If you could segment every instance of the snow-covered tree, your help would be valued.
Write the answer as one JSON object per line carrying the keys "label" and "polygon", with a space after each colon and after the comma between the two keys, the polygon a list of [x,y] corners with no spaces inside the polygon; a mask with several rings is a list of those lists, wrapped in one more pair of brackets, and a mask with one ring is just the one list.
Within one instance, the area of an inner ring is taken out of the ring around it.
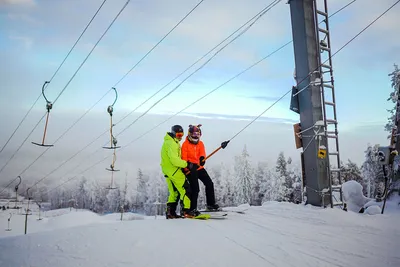
{"label": "snow-covered tree", "polygon": [[164,180],[166,179],[163,174],[162,172],[159,172],[157,177],[158,177],[160,187],[159,188],[159,192],[160,202],[165,203],[166,203],[169,195],[169,193],[166,181]]}
{"label": "snow-covered tree", "polygon": [[121,203],[120,205],[124,211],[130,210],[129,209],[129,203],[127,198],[128,192],[128,182],[127,178],[128,174],[126,172],[126,175],[123,189],[121,191]]}
{"label": "snow-covered tree", "polygon": [[145,214],[150,215],[154,215],[156,212],[156,208],[157,208],[154,203],[159,202],[160,200],[159,187],[160,189],[160,183],[158,177],[160,176],[156,175],[153,174],[149,176],[149,179],[144,179],[147,180],[146,185],[146,191],[145,196],[146,196],[145,200],[144,207]]}
{"label": "snow-covered tree", "polygon": [[253,177],[252,179],[253,171],[249,159],[249,155],[247,151],[246,145],[245,145],[240,156],[235,156],[235,163],[234,168],[236,185],[235,187],[236,197],[235,202],[238,204],[251,204],[251,188]]}
{"label": "snow-covered tree", "polygon": [[[216,190],[216,197],[219,204],[219,205],[224,206],[234,206],[235,196],[234,177],[232,173],[233,173],[231,167],[223,163],[221,163],[219,167],[220,172],[219,183],[220,188]],[[216,189],[215,185],[214,188]]]}
{"label": "snow-covered tree", "polygon": [[384,177],[383,173],[382,166],[378,164],[376,157],[378,150],[379,145],[371,146],[369,144],[365,152],[365,160],[361,168],[362,175],[363,179],[364,189],[364,193],[368,197],[374,197],[380,194],[382,190],[381,188],[384,181]]}
{"label": "snow-covered tree", "polygon": [[93,185],[93,191],[92,208],[94,212],[101,213],[105,212],[107,201],[107,196],[108,190],[102,185],[99,182],[95,181]]}
{"label": "snow-covered tree", "polygon": [[254,175],[252,194],[252,199],[253,205],[261,205],[263,201],[267,194],[268,186],[267,171],[268,173],[268,164],[265,162],[258,162]]}
{"label": "snow-covered tree", "polygon": [[75,194],[74,195],[75,200],[76,198],[78,208],[84,209],[88,208],[89,196],[88,183],[86,178],[85,177],[81,177],[83,178],[79,181],[77,190]]}
{"label": "snow-covered tree", "polygon": [[[391,79],[391,85],[393,89],[393,90],[390,95],[387,99],[387,101],[394,103],[393,107],[392,108],[387,110],[389,113],[389,115],[387,123],[385,126],[385,131],[391,133],[392,129],[395,127],[396,115],[396,107],[398,96],[398,95],[400,88],[400,70],[396,64],[394,64],[394,71],[387,75],[392,78]],[[390,139],[390,134],[389,137]]]}
{"label": "snow-covered tree", "polygon": [[293,186],[293,183],[292,178],[289,174],[287,168],[287,162],[286,160],[283,152],[280,152],[278,156],[275,169],[276,173],[275,189],[277,190],[277,199],[274,200],[281,201],[290,201],[291,199],[291,194]]}
{"label": "snow-covered tree", "polygon": [[345,164],[342,163],[341,166],[341,174],[342,182],[346,182],[352,180],[354,180],[363,185],[364,183],[363,179],[361,175],[361,171],[358,165],[349,159],[347,163]]}
{"label": "snow-covered tree", "polygon": [[106,197],[107,201],[107,206],[106,211],[109,212],[118,212],[122,198],[121,197],[121,192],[120,187],[116,182],[115,187],[116,188],[111,189],[107,189],[107,193]]}
{"label": "snow-covered tree", "polygon": [[136,191],[135,193],[133,203],[134,201],[135,210],[138,212],[145,212],[144,207],[148,197],[147,192],[147,188],[148,176],[144,174],[142,170],[139,167],[137,174],[137,184]]}
{"label": "snow-covered tree", "polygon": [[261,203],[268,201],[274,201],[275,199],[275,190],[274,186],[276,177],[273,174],[274,171],[271,171],[271,170],[266,162],[260,162],[258,165],[257,171],[257,175],[261,178],[260,187],[260,196],[262,196]]}
{"label": "snow-covered tree", "polygon": [[213,182],[214,186],[215,197],[216,203],[219,203],[219,205],[223,205],[222,200],[223,200],[224,188],[222,187],[221,174],[221,168],[218,166],[213,166],[213,167],[208,169],[207,171]]}
{"label": "snow-covered tree", "polygon": [[289,187],[290,193],[289,192],[290,198],[290,202],[292,202],[297,203],[297,204],[302,202],[302,178],[301,169],[297,166],[296,166],[292,163],[292,159],[289,157],[287,161],[287,170],[289,178],[288,180],[291,182],[291,186]]}

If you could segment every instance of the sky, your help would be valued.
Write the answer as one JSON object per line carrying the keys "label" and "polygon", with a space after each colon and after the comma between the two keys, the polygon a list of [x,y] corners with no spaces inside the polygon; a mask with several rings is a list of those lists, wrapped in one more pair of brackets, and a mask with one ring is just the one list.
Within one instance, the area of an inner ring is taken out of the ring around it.
{"label": "sky", "polygon": [[[51,112],[47,135],[49,143],[53,142],[98,101],[92,110],[30,168],[23,174],[30,179],[38,179],[46,175],[106,130],[109,124],[107,106],[113,103],[114,95],[110,89],[115,85],[119,96],[114,107],[114,120],[117,121],[136,109],[132,114],[114,128],[117,134],[180,83],[184,81],[180,87],[159,103],[118,137],[119,144],[123,146],[182,109],[190,105],[181,115],[173,118],[125,149],[118,158],[122,172],[134,173],[136,167],[158,170],[159,166],[159,151],[163,137],[173,124],[180,124],[186,128],[188,124],[203,123],[204,133],[203,139],[209,152],[218,147],[221,142],[231,137],[293,87],[294,57],[293,44],[289,45],[195,104],[190,104],[292,39],[290,9],[286,1],[282,1],[263,16],[245,33],[225,48],[200,70],[187,79],[207,58],[177,79],[146,103],[137,109],[139,105],[272,2],[264,0],[236,0],[204,1],[128,75],[124,76],[164,35],[200,1],[161,1],[132,0],[102,39],[74,78],[74,73],[125,3],[125,0],[114,0],[106,2],[62,67],[46,89],[46,97],[53,102],[62,91]],[[0,147],[5,143],[31,105],[40,94],[43,83],[51,78],[103,0],[72,1],[0,0],[0,105],[1,115]],[[392,90],[388,73],[392,72],[394,63],[400,64],[400,45],[396,17],[400,10],[399,4],[333,58],[340,146],[342,161],[349,159],[361,164],[367,143],[388,145],[384,129],[388,108],[393,107],[386,100]],[[287,95],[233,141],[226,150],[217,153],[210,163],[231,162],[246,144],[253,162],[266,161],[273,165],[280,150],[298,162],[300,150],[294,148],[293,124],[299,121],[299,115],[289,110],[291,95]],[[391,5],[395,0],[358,0],[330,19],[332,50],[336,51]],[[8,181],[17,175],[43,152],[43,148],[31,145],[30,141],[40,141],[44,126],[44,120],[0,175],[0,182]],[[45,100],[41,97],[25,122],[0,156],[0,166],[4,165],[45,112]],[[108,140],[105,134],[100,140],[66,163],[64,167],[48,177],[51,182],[56,182],[65,174],[73,174],[75,162],[82,163],[83,168],[96,162],[87,157]],[[103,170],[109,163],[102,167],[94,167],[84,175],[95,177],[108,177],[109,173]],[[333,0],[328,2],[330,14],[352,1],[348,0]],[[94,157],[105,157],[110,151],[100,150]]]}

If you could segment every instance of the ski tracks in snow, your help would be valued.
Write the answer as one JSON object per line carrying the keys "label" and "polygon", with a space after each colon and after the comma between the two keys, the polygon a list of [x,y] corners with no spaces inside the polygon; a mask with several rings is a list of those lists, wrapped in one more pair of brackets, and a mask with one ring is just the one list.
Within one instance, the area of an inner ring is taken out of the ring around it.
{"label": "ski tracks in snow", "polygon": [[[400,262],[395,249],[397,243],[399,231],[393,227],[386,229],[384,225],[377,225],[373,218],[366,218],[362,215],[347,213],[340,211],[337,215],[335,210],[322,210],[298,208],[276,210],[272,207],[254,207],[245,215],[229,216],[230,222],[226,221],[222,224],[210,222],[209,226],[226,238],[263,258],[268,260],[272,266],[335,266],[339,267],[378,266],[400,266]],[[236,228],[236,235],[229,234]]]}
{"label": "ski tracks in snow", "polygon": [[245,214],[229,213],[226,220],[209,220],[205,221],[184,219],[168,220],[163,219],[153,220],[120,221],[95,223],[88,225],[35,233],[24,236],[10,237],[0,239],[0,267],[15,266],[66,267],[74,266],[95,267],[111,266],[120,267],[131,266],[150,267],[154,266],[173,267],[180,266],[191,267],[218,266],[240,267],[244,266],[259,267],[315,267],[327,266],[345,267],[374,266],[396,267],[400,265],[397,249],[400,235],[392,217],[378,216],[369,216],[328,209],[316,209],[297,205],[281,203],[249,208]]}

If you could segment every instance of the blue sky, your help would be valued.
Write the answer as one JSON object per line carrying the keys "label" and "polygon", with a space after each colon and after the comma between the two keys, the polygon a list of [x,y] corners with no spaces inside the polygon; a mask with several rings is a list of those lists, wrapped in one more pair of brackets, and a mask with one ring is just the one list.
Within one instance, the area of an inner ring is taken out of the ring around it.
{"label": "blue sky", "polygon": [[[79,3],[72,1],[59,1],[7,0],[1,6],[1,51],[2,62],[10,62],[3,66],[3,105],[10,105],[8,98],[20,100],[15,105],[22,109],[29,107],[40,90],[42,82],[50,78],[73,43],[102,1],[92,0]],[[88,108],[126,73],[167,31],[195,5],[198,1],[175,1],[172,5],[160,0],[157,6],[151,6],[143,1],[132,1],[104,38],[75,78],[68,87],[55,108],[65,110],[73,108]],[[117,87],[121,98],[116,108],[130,109],[151,95],[271,1],[253,1],[251,6],[242,1],[205,1],[158,47]],[[399,37],[394,36],[396,8],[334,58],[340,121],[349,126],[355,120],[361,124],[371,122],[385,122],[386,96],[390,90],[387,74],[400,56],[396,51],[399,46]],[[176,111],[174,101],[186,102],[207,92],[286,42],[291,39],[291,31],[289,6],[282,1],[255,24],[253,28],[224,50],[203,69],[190,78],[170,97],[154,108],[153,112]],[[293,46],[289,45],[252,70],[223,87],[190,111],[222,114],[257,115],[271,102],[264,99],[277,98],[287,91],[293,83],[292,75],[294,67]],[[125,1],[117,0],[106,4],[65,64],[48,88],[48,97],[53,99],[60,92],[93,45]],[[333,49],[337,49],[394,1],[358,1],[331,19]],[[288,110],[289,96],[266,115],[271,117],[282,116],[294,119],[298,116]],[[349,2],[343,0],[329,1],[332,12]],[[178,83],[173,83],[153,99],[156,100],[173,88]],[[96,108],[101,109],[113,98],[111,94]],[[236,107],[239,102],[245,107],[239,112]],[[354,106],[358,111],[355,115]]]}
{"label": "blue sky", "polygon": [[[0,101],[2,113],[8,115],[9,127],[2,131],[0,144],[9,136],[26,111],[40,93],[43,82],[49,79],[103,0],[70,1],[2,0],[0,4]],[[157,1],[132,0],[89,58],[55,105],[52,114],[81,114],[90,107],[122,77],[132,66],[198,2],[191,0]],[[333,61],[337,92],[339,131],[350,136],[358,143],[357,132],[368,127],[371,143],[386,141],[386,134],[383,130],[387,115],[386,109],[392,107],[385,101],[391,90],[387,74],[393,70],[393,63],[400,64],[400,37],[398,30],[396,14],[400,13],[400,5],[392,10],[335,57]],[[115,107],[115,117],[120,118],[155,92],[271,2],[258,0],[247,1],[239,0],[228,0],[214,1],[206,0],[134,70],[117,87],[120,97]],[[190,78],[175,92],[154,108],[149,114],[169,114],[176,112],[287,42],[291,40],[290,8],[283,0],[262,18],[246,33],[225,49],[206,66]],[[291,44],[187,110],[185,114],[200,114],[211,118],[217,114],[224,114],[231,119],[235,116],[256,116],[294,85],[293,75],[294,65],[293,45]],[[47,97],[52,101],[64,87],[74,72],[122,6],[126,0],[108,1],[47,89]],[[395,0],[359,0],[330,19],[333,52],[337,50],[371,21],[391,5]],[[286,119],[289,124],[299,120],[298,115],[289,110],[290,99],[288,95],[264,115],[272,120]],[[114,100],[111,92],[93,109],[107,119],[106,107]],[[143,111],[168,92],[197,67],[195,67],[137,111]],[[333,0],[328,2],[331,13],[350,2],[350,0]],[[45,111],[45,103],[42,98],[35,107],[35,111]],[[26,134],[29,126],[20,130]],[[135,117],[130,117],[127,122],[133,121]],[[365,147],[365,141],[360,147]]]}

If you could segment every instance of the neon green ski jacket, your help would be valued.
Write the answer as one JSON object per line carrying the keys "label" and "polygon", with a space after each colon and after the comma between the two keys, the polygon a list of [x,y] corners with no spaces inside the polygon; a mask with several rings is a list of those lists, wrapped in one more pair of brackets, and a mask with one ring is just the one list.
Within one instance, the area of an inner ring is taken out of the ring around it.
{"label": "neon green ski jacket", "polygon": [[181,159],[181,147],[178,139],[174,138],[168,133],[164,136],[164,142],[161,149],[161,165],[162,171],[166,176],[172,177],[180,168],[184,168],[188,165],[186,161]]}

